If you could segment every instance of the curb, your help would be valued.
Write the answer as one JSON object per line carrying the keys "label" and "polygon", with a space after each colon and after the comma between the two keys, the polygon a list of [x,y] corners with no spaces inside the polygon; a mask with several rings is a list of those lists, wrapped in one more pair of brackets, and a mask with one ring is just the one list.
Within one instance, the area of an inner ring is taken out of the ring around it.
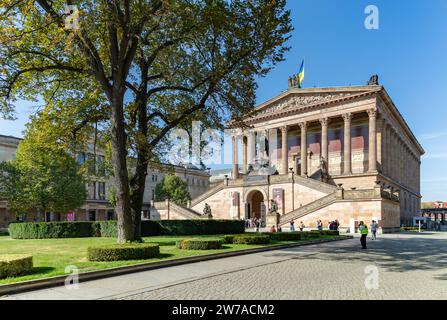
{"label": "curb", "polygon": [[[79,282],[101,279],[121,275],[169,267],[182,265],[192,263],[212,260],[249,254],[290,248],[315,244],[321,243],[338,241],[352,239],[352,236],[342,235],[335,239],[319,239],[304,241],[304,242],[249,249],[245,249],[234,251],[219,253],[208,254],[183,258],[157,262],[144,263],[101,270],[79,273]],[[0,296],[54,287],[64,285],[67,275],[63,275],[42,279],[31,280],[10,284],[0,285]]]}

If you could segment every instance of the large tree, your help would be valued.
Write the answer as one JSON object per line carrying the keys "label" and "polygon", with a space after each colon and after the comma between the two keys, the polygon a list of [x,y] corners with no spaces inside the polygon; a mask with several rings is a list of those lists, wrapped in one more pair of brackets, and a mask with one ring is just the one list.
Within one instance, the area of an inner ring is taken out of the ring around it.
{"label": "large tree", "polygon": [[155,201],[163,201],[167,199],[179,205],[186,205],[189,199],[191,201],[191,196],[188,190],[188,186],[186,182],[179,177],[172,174],[168,174],[156,185],[155,192]]}
{"label": "large tree", "polygon": [[39,139],[39,135],[29,126],[25,139],[20,143],[14,160],[0,164],[0,198],[7,200],[12,211],[17,214],[25,214],[31,212],[42,212],[65,213],[69,210],[74,210],[84,203],[86,196],[85,182],[80,167],[71,155],[61,148],[55,148]]}
{"label": "large tree", "polygon": [[[36,0],[0,0],[0,105],[2,113],[7,116],[14,110],[17,99],[34,99],[40,94],[46,103],[45,113],[53,122],[64,123],[65,131],[58,133],[64,137],[77,137],[84,127],[95,122],[109,131],[116,195],[116,210],[118,218],[118,243],[139,239],[141,211],[148,162],[157,158],[161,144],[170,130],[190,120],[205,120],[220,129],[228,118],[238,119],[254,105],[256,84],[255,77],[264,75],[277,63],[282,60],[291,29],[289,13],[285,8],[286,0],[92,0],[88,1]],[[70,16],[66,13],[67,5],[76,4],[79,9],[79,21],[76,20],[77,12]],[[135,169],[129,170],[127,160],[131,157],[136,159]]]}

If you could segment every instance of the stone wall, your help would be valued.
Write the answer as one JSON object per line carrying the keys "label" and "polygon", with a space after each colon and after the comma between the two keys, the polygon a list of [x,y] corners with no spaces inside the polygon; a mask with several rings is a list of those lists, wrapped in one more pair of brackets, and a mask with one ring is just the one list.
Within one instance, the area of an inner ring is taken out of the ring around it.
{"label": "stone wall", "polygon": [[337,219],[340,224],[340,228],[346,230],[350,228],[352,218],[357,226],[360,221],[364,221],[369,226],[372,220],[379,220],[379,226],[383,232],[395,231],[399,226],[399,205],[398,203],[385,200],[362,200],[360,201],[338,201],[330,205],[294,221],[297,228],[302,220],[306,227],[316,228],[317,220],[321,220],[325,228],[327,227],[329,222]]}

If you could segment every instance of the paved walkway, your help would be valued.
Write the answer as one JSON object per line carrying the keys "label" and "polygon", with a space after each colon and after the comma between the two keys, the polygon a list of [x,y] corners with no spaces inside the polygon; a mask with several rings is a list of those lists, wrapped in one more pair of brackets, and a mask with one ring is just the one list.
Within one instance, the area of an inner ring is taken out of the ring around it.
{"label": "paved walkway", "polygon": [[15,295],[5,298],[13,299],[214,299],[447,299],[447,233],[423,233],[421,234],[401,234],[383,235],[376,241],[368,241],[368,250],[361,250],[358,239],[280,250],[196,263],[81,283],[78,289],[68,290],[64,287],[59,287]]}

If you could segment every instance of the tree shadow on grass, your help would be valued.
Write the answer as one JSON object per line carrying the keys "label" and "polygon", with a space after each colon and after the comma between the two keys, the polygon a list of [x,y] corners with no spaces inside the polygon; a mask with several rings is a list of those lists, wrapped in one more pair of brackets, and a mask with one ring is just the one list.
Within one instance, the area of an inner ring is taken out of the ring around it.
{"label": "tree shadow on grass", "polygon": [[56,269],[53,267],[33,267],[33,269],[29,272],[26,273],[26,275],[44,274],[50,273],[54,271]]}
{"label": "tree shadow on grass", "polygon": [[175,254],[167,253],[161,253],[156,257],[160,259],[165,259],[170,258],[174,256],[175,256]]}

